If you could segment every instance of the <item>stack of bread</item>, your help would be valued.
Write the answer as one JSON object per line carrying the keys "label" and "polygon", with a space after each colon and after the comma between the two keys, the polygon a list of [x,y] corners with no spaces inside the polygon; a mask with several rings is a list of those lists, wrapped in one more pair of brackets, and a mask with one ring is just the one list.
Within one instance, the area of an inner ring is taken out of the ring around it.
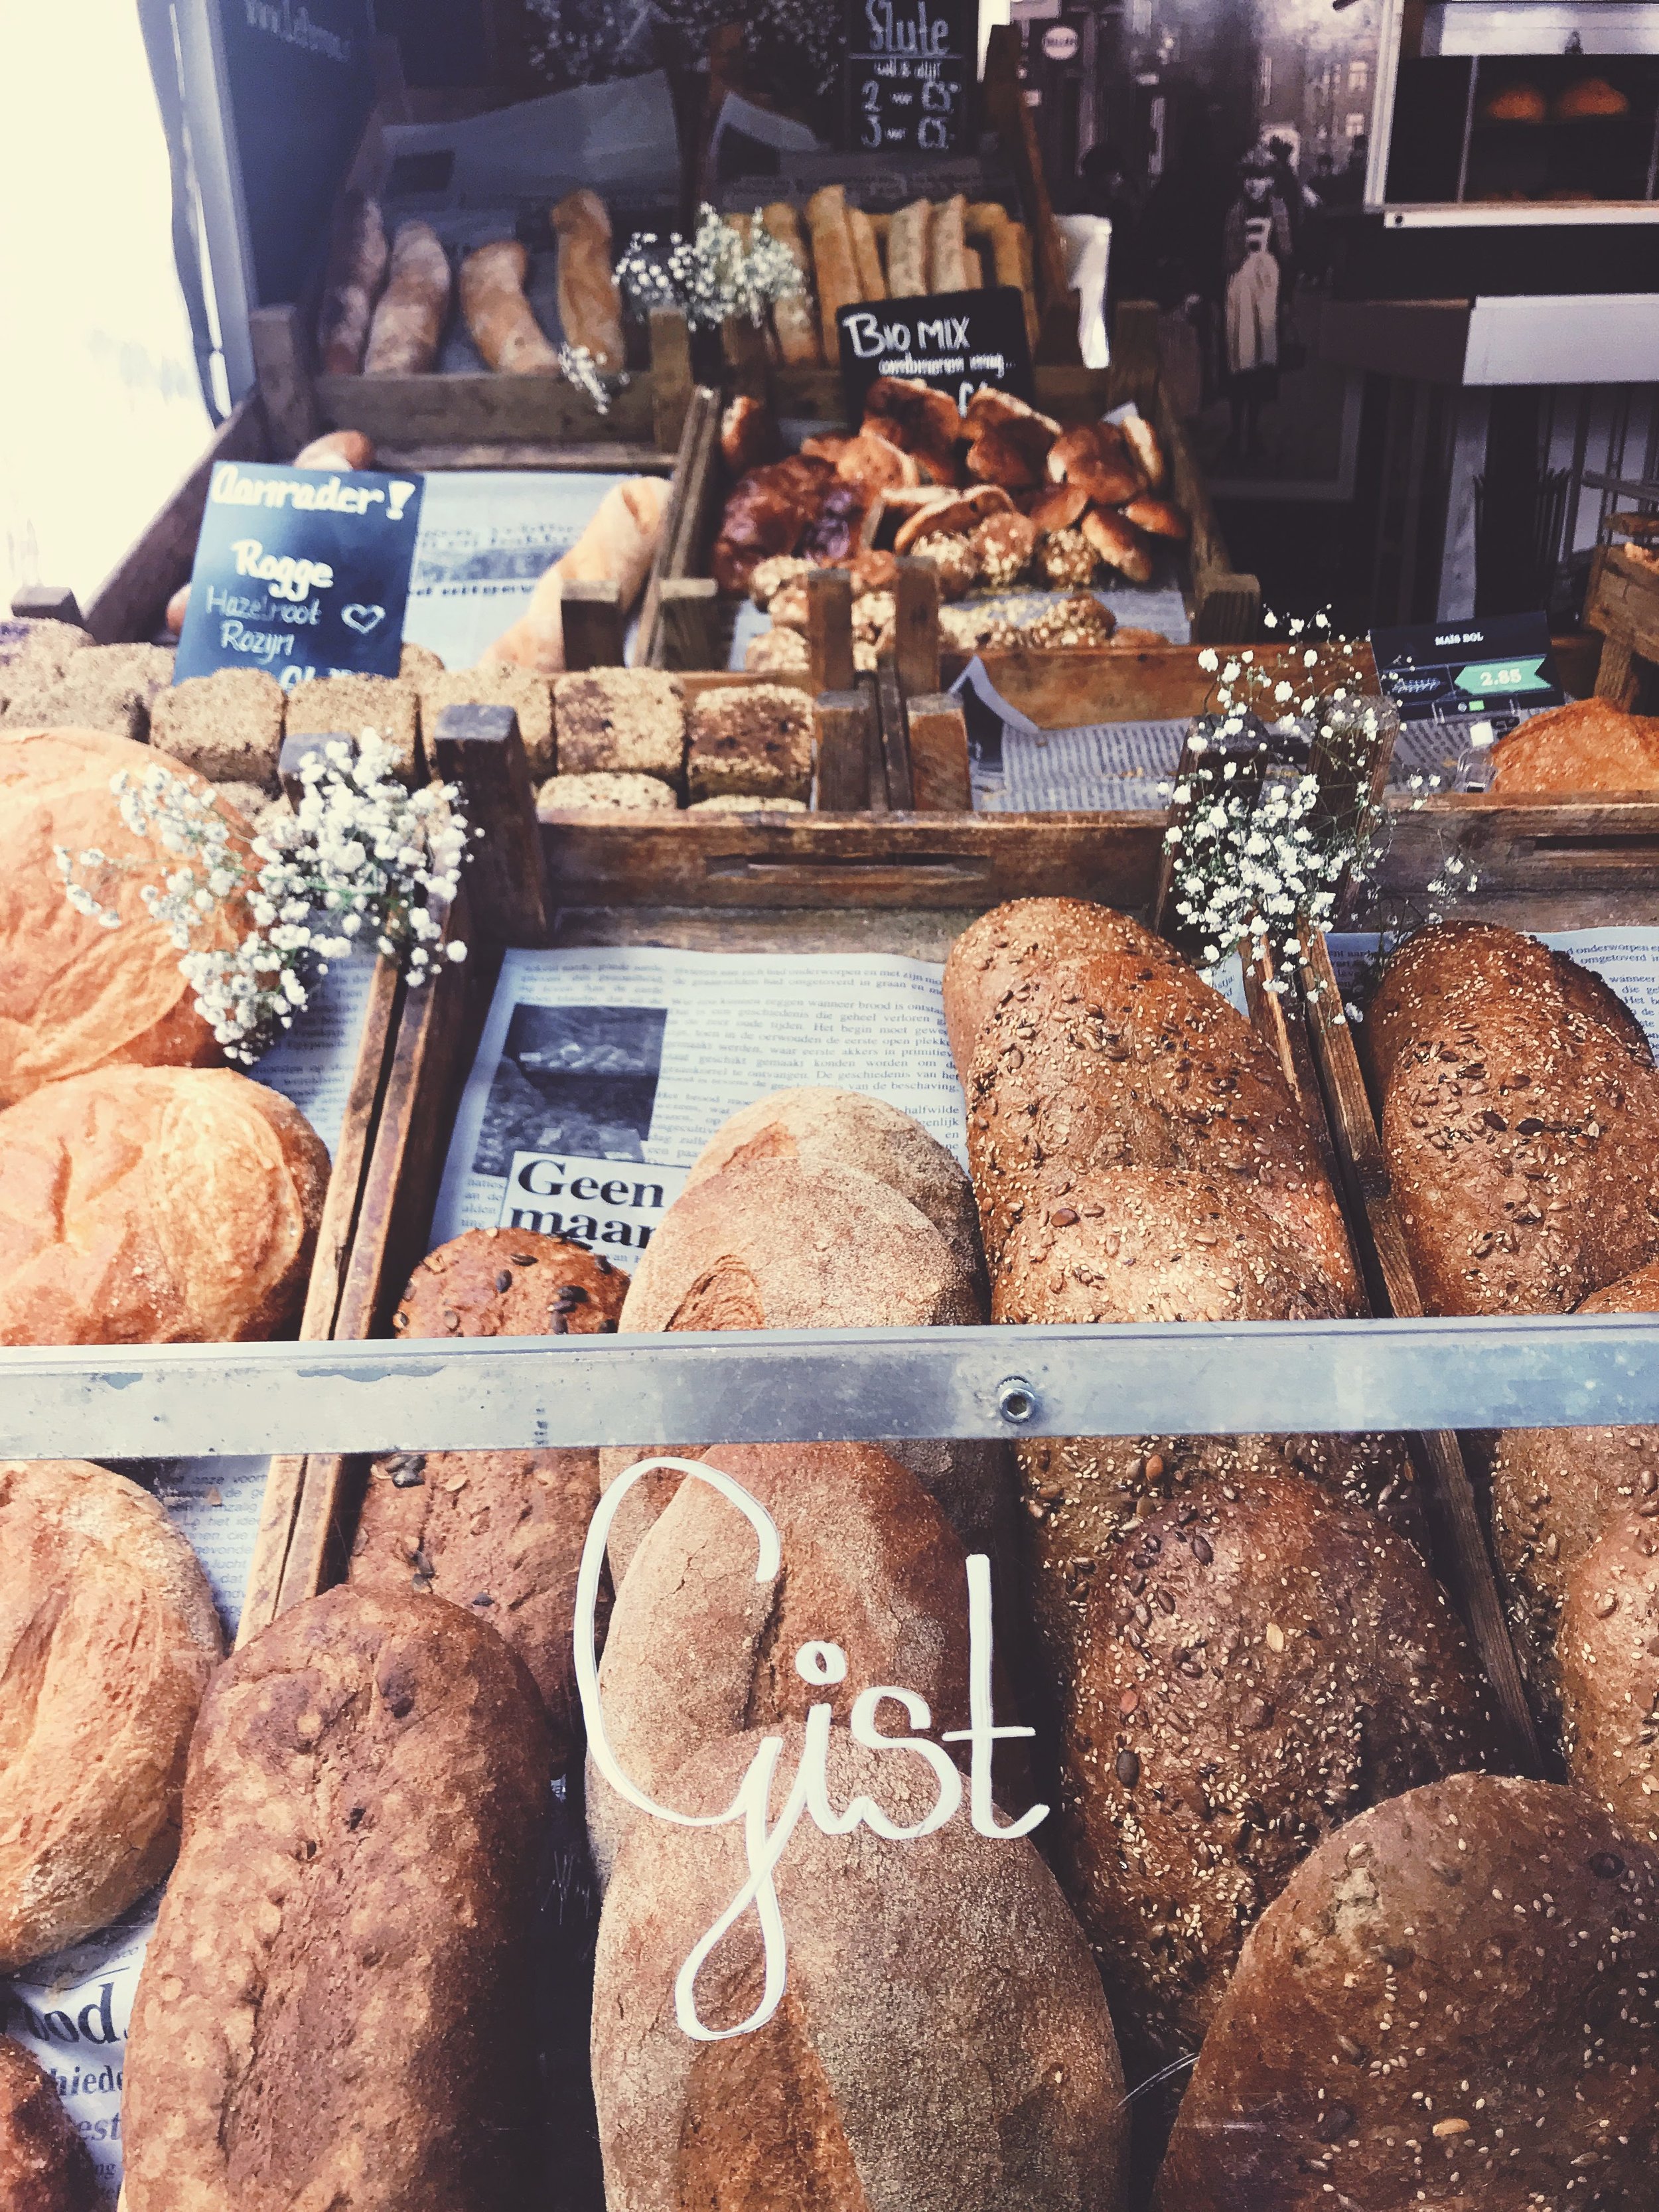
{"label": "stack of bread", "polygon": [[805,811],[810,801],[813,769],[813,726],[809,697],[792,681],[711,686],[688,701],[679,676],[649,669],[599,669],[558,677],[552,688],[558,772],[538,784],[538,811],[544,820],[572,812],[650,811]]}

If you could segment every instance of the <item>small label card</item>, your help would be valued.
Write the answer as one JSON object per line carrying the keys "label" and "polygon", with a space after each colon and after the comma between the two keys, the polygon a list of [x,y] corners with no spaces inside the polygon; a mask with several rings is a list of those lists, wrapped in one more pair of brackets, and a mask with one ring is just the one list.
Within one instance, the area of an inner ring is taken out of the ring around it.
{"label": "small label card", "polygon": [[1372,643],[1382,692],[1400,708],[1402,721],[1450,721],[1472,717],[1514,716],[1561,704],[1565,697],[1556,673],[1547,616],[1539,613],[1375,629]]}
{"label": "small label card", "polygon": [[906,378],[945,392],[961,407],[984,385],[1006,391],[1030,403],[1036,396],[1022,292],[1011,286],[870,302],[836,312],[848,422],[860,422],[869,387],[880,377]]}

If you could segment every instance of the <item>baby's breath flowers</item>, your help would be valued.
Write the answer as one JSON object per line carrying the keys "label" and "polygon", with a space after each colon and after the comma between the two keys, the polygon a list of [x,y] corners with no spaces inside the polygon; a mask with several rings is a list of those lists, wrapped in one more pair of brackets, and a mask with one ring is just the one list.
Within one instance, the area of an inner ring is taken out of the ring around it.
{"label": "baby's breath flowers", "polygon": [[789,249],[766,230],[757,210],[748,239],[706,203],[700,207],[697,230],[690,240],[673,232],[665,240],[653,232],[635,233],[616,265],[615,276],[629,313],[643,319],[653,307],[674,307],[684,313],[690,330],[717,330],[732,318],[759,325],[771,303],[803,289],[803,276]]}
{"label": "baby's breath flowers", "polygon": [[[438,963],[442,920],[432,909],[454,897],[466,848],[468,826],[455,808],[456,787],[435,783],[409,792],[392,774],[392,749],[368,730],[355,745],[332,739],[302,763],[301,802],[290,813],[270,811],[262,832],[245,844],[213,796],[156,761],[141,774],[120,770],[110,781],[125,827],[157,845],[176,865],[158,861],[161,881],[141,884],[138,895],[149,915],[169,930],[198,1010],[231,1060],[251,1066],[308,1004],[310,981],[363,945],[395,961],[412,985],[425,981]],[[112,876],[143,872],[150,863],[58,847],[54,856],[70,905],[108,928],[121,927],[121,914],[102,902]],[[199,942],[226,917],[240,934],[234,945],[203,946]],[[465,946],[452,941],[443,957],[463,960]]]}
{"label": "baby's breath flowers", "polygon": [[604,370],[587,347],[565,343],[558,349],[559,367],[567,381],[590,398],[597,412],[602,416],[609,414],[616,394],[628,385],[629,379],[625,372],[611,374]]}

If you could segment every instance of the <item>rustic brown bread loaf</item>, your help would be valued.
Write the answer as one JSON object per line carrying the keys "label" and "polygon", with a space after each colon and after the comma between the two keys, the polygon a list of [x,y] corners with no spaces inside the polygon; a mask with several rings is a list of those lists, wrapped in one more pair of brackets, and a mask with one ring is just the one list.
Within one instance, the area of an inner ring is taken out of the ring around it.
{"label": "rustic brown bread loaf", "polygon": [[0,2034],[0,2203],[9,2212],[101,2212],[102,2199],[90,2154],[60,2100],[51,2078],[18,2043]]}
{"label": "rustic brown bread loaf", "polygon": [[236,2206],[238,2212],[290,2212],[303,2204],[368,2212],[500,2212],[522,2204],[530,2105],[529,1938],[550,1775],[544,1722],[533,1683],[504,1642],[462,1607],[342,1587],[289,1610],[227,1662],[206,1701],[191,1750],[180,1856],[144,1961],[132,2016],[124,2105],[126,2212]]}
{"label": "rustic brown bread loaf", "polygon": [[1563,1740],[1569,1775],[1650,1847],[1659,1844],[1659,1529],[1650,1519],[1619,1516],[1566,1577],[1558,1648]]}
{"label": "rustic brown bread loaf", "polygon": [[1452,1314],[1562,1311],[1646,1263],[1659,1249],[1659,1079],[1640,1027],[1599,979],[1516,932],[1459,923],[1422,933],[1394,957],[1361,1033],[1382,1099],[1382,1140],[1419,1283],[1430,1311]]}
{"label": "rustic brown bread loaf", "polygon": [[1060,961],[1101,952],[1167,966],[1179,959],[1170,945],[1130,917],[1105,907],[1073,899],[1028,898],[1008,902],[982,915],[954,940],[946,960],[943,985],[944,1010],[949,1045],[963,1088],[968,1089],[979,1038],[987,1022],[1010,988],[1024,978],[1042,975]]}
{"label": "rustic brown bread loaf", "polygon": [[128,1478],[82,1461],[0,1462],[0,1973],[55,1952],[106,1925],[166,1874],[177,1849],[186,1753],[200,1702],[222,1647],[210,1591],[193,1553],[157,1502]]}
{"label": "rustic brown bread loaf", "polygon": [[[711,2044],[692,2041],[676,2021],[673,1985],[683,1960],[744,1884],[743,1843],[733,1827],[694,1831],[644,1820],[620,1856],[601,1918],[593,2019],[594,2075],[609,2212],[1121,2212],[1121,2076],[1110,2022],[1086,1944],[1031,1843],[980,1837],[961,1813],[926,1838],[889,1842],[862,1830],[835,1838],[803,1820],[782,1856],[776,1887],[787,1944],[787,1984],[779,2010],[755,2033]],[[865,1792],[898,1822],[916,1824],[935,1803],[940,1784],[919,1759],[865,1751],[836,1729],[828,1764],[831,1806]],[[750,1912],[713,1953],[696,1983],[700,2017],[713,2026],[735,2025],[754,2010],[761,1992],[760,1940]],[[675,1777],[672,1802],[690,1807],[728,1805],[762,1739],[753,1733],[715,1745]],[[782,1784],[798,1771],[801,1734],[793,1730],[779,1766]]]}
{"label": "rustic brown bread loaf", "polygon": [[[744,1162],[683,1191],[653,1237],[629,1285],[619,1327],[623,1334],[659,1331],[969,1325],[984,1318],[979,1295],[946,1241],[913,1205],[886,1185],[850,1167],[775,1158]],[[969,1548],[1001,1552],[1011,1501],[1005,1460],[998,1447],[972,1444],[899,1446],[895,1452],[933,1493]],[[678,1486],[677,1477],[649,1477],[632,1492],[612,1527],[609,1559],[618,1587],[642,1534]],[[600,1473],[606,1486],[636,1459],[665,1449],[696,1457],[702,1443],[603,1449]]]}
{"label": "rustic brown bread loaf", "polygon": [[[609,1743],[625,1773],[659,1802],[673,1773],[694,1752],[726,1736],[805,1720],[812,1702],[830,1702],[844,1726],[858,1694],[872,1684],[899,1683],[927,1700],[933,1734],[968,1725],[968,1601],[965,1548],[907,1468],[872,1444],[719,1446],[701,1456],[734,1478],[770,1515],[781,1536],[782,1569],[769,1585],[756,1582],[756,1534],[742,1514],[702,1480],[686,1480],[635,1553],[612,1621],[599,1676]],[[640,1814],[599,1778],[590,1759],[586,1813],[595,1861],[605,1881]],[[793,1663],[802,1644],[827,1638],[841,1647],[849,1663],[841,1687],[806,1683]],[[1005,1746],[996,1768],[1016,1815],[1025,1809],[1024,1771]]]}
{"label": "rustic brown bread loaf", "polygon": [[[366,1589],[425,1593],[471,1610],[501,1635],[526,1663],[547,1710],[554,1774],[564,1773],[583,1740],[574,1668],[573,1624],[580,1554],[599,1493],[598,1452],[572,1448],[562,1450],[395,1454],[374,1462],[370,1469],[348,1571],[350,1583]],[[609,1593],[602,1593],[599,1625],[604,1630]]]}
{"label": "rustic brown bread loaf", "polygon": [[736,1164],[772,1158],[844,1165],[873,1176],[914,1205],[945,1237],[969,1279],[983,1288],[983,1267],[972,1188],[955,1158],[910,1116],[872,1097],[827,1087],[799,1087],[775,1092],[731,1116],[705,1147],[687,1176],[687,1188]]}
{"label": "rustic brown bread loaf", "polygon": [[612,1333],[618,1324],[629,1279],[609,1261],[564,1239],[520,1229],[467,1230],[428,1254],[411,1275],[392,1320],[395,1333],[410,1337],[521,1335]]}
{"label": "rustic brown bread loaf", "polygon": [[[1551,1724],[1557,1717],[1562,1690],[1557,1647],[1559,1617],[1571,1575],[1608,1528],[1627,1517],[1659,1526],[1659,1428],[1635,1425],[1506,1431],[1498,1436],[1489,1479],[1492,1535],[1517,1653],[1540,1716]],[[1659,1312],[1659,1267],[1649,1267],[1585,1300],[1577,1310],[1583,1315]]]}
{"label": "rustic brown bread loaf", "polygon": [[1291,1092],[1274,1053],[1230,1005],[1185,965],[1108,954],[1061,963],[1012,985],[983,1026],[968,1091],[969,1162],[991,1266],[1012,1225],[1033,1200],[1035,1180],[1048,1162],[1079,1170],[1116,1166],[1193,1170],[1244,1192],[1313,1256],[1345,1302],[1358,1298],[1358,1278],[1340,1212],[1313,1143],[1305,1114]]}
{"label": "rustic brown bread loaf", "polygon": [[1563,795],[1650,792],[1659,787],[1659,720],[1622,712],[1606,700],[1576,701],[1531,717],[1498,743],[1492,754],[1491,789],[1501,793],[1543,793]]}
{"label": "rustic brown bread loaf", "polygon": [[1362,1814],[1314,1851],[1255,1926],[1207,2036],[1176,2127],[1155,2200],[1160,2212],[1324,2212],[1332,2206],[1507,2212],[1510,2207],[1645,2206],[1653,2201],[1659,2073],[1659,1864],[1583,1793],[1542,1783],[1468,1773],[1429,1784]]}
{"label": "rustic brown bread loaf", "polygon": [[[1104,1324],[1194,1320],[1328,1320],[1344,1310],[1332,1287],[1304,1252],[1243,1193],[1179,1170],[1124,1169],[1085,1175],[1054,1169],[1041,1198],[1017,1225],[993,1280],[993,1318],[1000,1323]],[[1115,1540],[1162,1502],[1204,1476],[1286,1470],[1292,1462],[1346,1498],[1402,1510],[1407,1532],[1416,1534],[1415,1498],[1397,1449],[1381,1451],[1372,1439],[1176,1437],[1042,1437],[1026,1439],[1017,1447],[1027,1514],[1027,1564],[1032,1613],[1050,1689],[1063,1698],[1091,1578]]]}
{"label": "rustic brown bread loaf", "polygon": [[1211,1480],[1147,1519],[1094,1577],[1065,1734],[1061,1814],[1067,1891],[1096,1951],[1132,2081],[1198,2048],[1249,1927],[1324,1835],[1367,1806],[1452,1771],[1484,1764],[1494,1747],[1486,1698],[1455,1614],[1421,1559],[1370,1516],[1342,1510],[1301,1480],[1253,1474],[1224,1485]]}

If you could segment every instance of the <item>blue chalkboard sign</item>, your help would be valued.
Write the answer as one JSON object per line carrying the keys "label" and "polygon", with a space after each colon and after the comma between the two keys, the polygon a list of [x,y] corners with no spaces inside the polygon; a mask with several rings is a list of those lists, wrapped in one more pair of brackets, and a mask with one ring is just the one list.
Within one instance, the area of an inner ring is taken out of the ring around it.
{"label": "blue chalkboard sign", "polygon": [[176,681],[236,666],[271,672],[287,689],[313,678],[350,672],[397,676],[399,669],[403,625],[422,501],[422,479],[374,472],[323,471],[222,460],[214,468],[197,549],[187,612],[177,653]]}

